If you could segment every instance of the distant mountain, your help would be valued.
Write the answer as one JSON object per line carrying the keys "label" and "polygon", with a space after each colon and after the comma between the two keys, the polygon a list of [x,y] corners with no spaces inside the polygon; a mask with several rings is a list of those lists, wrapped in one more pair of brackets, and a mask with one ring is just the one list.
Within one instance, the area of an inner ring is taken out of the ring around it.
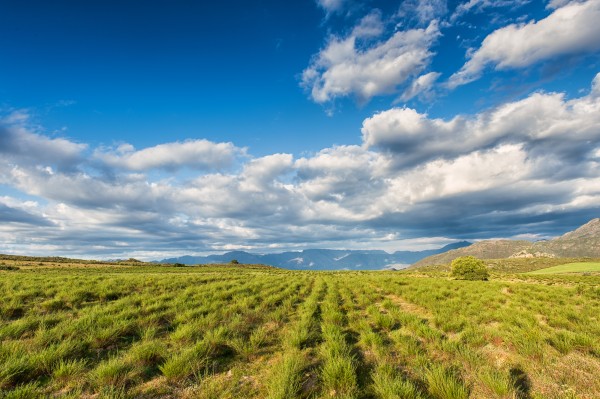
{"label": "distant mountain", "polygon": [[269,254],[255,254],[242,251],[228,252],[222,255],[196,256],[184,256],[176,258],[162,259],[159,263],[205,264],[228,263],[234,259],[243,264],[262,264],[295,270],[303,269],[320,270],[367,270],[398,269],[405,268],[417,261],[428,256],[471,245],[468,241],[462,241],[447,245],[438,249],[419,251],[398,251],[392,254],[379,250],[346,250],[312,249]]}
{"label": "distant mountain", "polygon": [[575,230],[554,239],[535,242],[511,240],[491,240],[478,242],[469,246],[430,256],[416,262],[412,267],[417,267],[444,264],[448,264],[457,257],[470,255],[483,259],[496,259],[526,257],[542,257],[575,258],[583,257],[600,258],[600,219],[596,218]]}

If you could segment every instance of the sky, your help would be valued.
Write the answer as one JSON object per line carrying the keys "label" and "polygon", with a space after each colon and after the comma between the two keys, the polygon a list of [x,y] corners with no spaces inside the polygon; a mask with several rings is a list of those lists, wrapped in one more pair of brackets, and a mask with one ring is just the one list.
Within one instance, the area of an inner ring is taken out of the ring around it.
{"label": "sky", "polygon": [[494,238],[545,239],[560,235],[600,215],[600,1],[469,0],[379,1],[332,0],[276,1],[38,1],[0,2],[0,253],[100,258],[136,257],[142,260],[239,250],[261,253],[312,248],[405,250],[429,249],[464,239],[473,241]]}

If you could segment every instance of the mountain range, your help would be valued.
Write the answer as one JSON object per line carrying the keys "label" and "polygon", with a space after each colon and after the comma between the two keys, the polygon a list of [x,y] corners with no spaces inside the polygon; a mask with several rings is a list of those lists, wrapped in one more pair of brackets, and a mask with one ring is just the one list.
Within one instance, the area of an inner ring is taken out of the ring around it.
{"label": "mountain range", "polygon": [[445,246],[441,248],[421,251],[399,251],[391,253],[381,250],[347,250],[313,249],[267,254],[255,254],[242,251],[234,251],[225,253],[221,255],[197,256],[185,256],[158,261],[158,263],[178,263],[191,265],[196,264],[207,264],[228,263],[234,260],[244,264],[263,264],[288,269],[335,270],[365,270],[402,269],[426,257],[471,245],[468,241],[460,241]]}
{"label": "mountain range", "polygon": [[244,264],[263,264],[288,269],[337,270],[364,270],[403,269],[411,266],[416,268],[424,266],[447,264],[457,257],[469,255],[484,259],[527,258],[578,258],[583,257],[600,258],[600,218],[596,218],[575,230],[554,239],[534,242],[523,240],[487,240],[473,243],[461,241],[450,244],[441,248],[421,251],[399,251],[391,253],[381,250],[348,250],[312,249],[266,254],[256,254],[243,251],[232,251],[220,255],[198,256],[186,256],[164,259],[156,263],[207,264],[230,263],[233,259]]}
{"label": "mountain range", "polygon": [[559,237],[550,240],[533,242],[518,240],[491,240],[481,241],[468,246],[451,250],[424,258],[414,264],[415,268],[426,266],[447,264],[458,257],[470,255],[483,259],[524,258],[544,257],[553,258],[575,258],[581,257],[600,258],[600,218],[596,218],[578,228]]}

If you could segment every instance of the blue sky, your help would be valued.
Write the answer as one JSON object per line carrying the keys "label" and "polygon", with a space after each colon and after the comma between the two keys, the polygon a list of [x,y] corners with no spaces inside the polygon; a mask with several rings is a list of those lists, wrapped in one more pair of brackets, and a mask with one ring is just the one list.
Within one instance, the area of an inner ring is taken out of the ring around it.
{"label": "blue sky", "polygon": [[339,248],[414,249],[442,245],[454,240],[502,237],[544,238],[560,234],[600,214],[600,129],[598,117],[600,81],[599,1],[468,0],[386,1],[320,0],[284,2],[168,2],[24,1],[2,6],[0,25],[0,252],[103,257],[134,256],[143,258],[244,249],[258,252],[319,247]]}

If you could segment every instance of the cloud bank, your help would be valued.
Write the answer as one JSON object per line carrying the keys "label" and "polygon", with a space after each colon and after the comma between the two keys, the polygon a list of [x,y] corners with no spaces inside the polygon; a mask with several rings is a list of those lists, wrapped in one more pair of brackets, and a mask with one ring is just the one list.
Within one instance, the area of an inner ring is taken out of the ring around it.
{"label": "cloud bank", "polygon": [[333,146],[303,157],[279,153],[257,158],[231,143],[218,143],[202,140],[168,143],[137,150],[128,144],[113,149],[95,148],[63,138],[52,138],[28,126],[27,118],[4,117],[1,133],[0,183],[12,193],[0,198],[0,252],[47,253],[108,257],[131,256],[147,258],[240,248],[259,250],[328,247],[399,249],[416,237],[438,237],[446,243],[448,239],[499,237],[528,232],[545,236],[560,233],[598,215],[600,206],[600,73],[587,93],[571,100],[562,93],[537,92],[519,101],[508,102],[476,114],[439,119],[409,108],[395,108],[375,114],[362,123],[363,145]]}

